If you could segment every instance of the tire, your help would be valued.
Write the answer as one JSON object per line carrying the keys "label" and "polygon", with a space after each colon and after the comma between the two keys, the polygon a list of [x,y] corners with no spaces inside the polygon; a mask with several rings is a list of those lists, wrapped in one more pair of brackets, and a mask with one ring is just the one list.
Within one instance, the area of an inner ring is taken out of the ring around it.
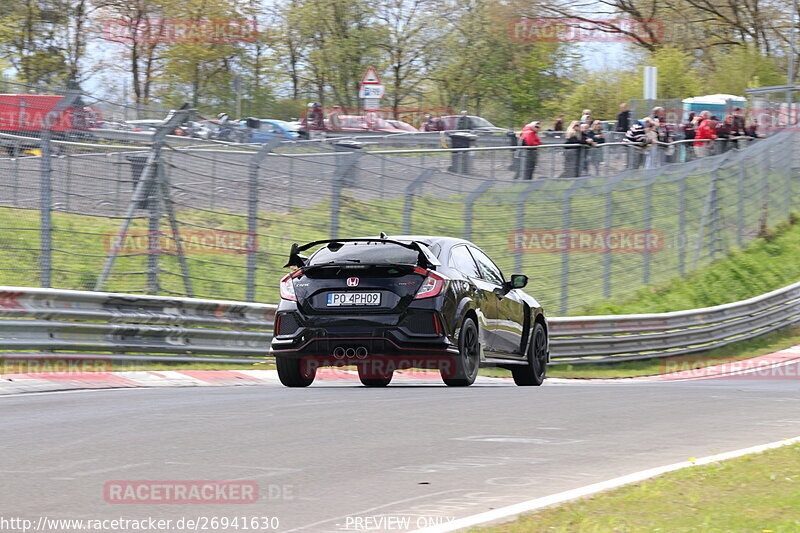
{"label": "tire", "polygon": [[459,386],[457,387],[469,386],[473,384],[477,376],[480,363],[480,344],[477,326],[473,318],[466,318],[462,326],[459,338],[459,356],[453,359],[453,364],[454,368],[449,372],[442,371],[442,378],[445,384],[449,386]]}
{"label": "tire", "polygon": [[284,386],[291,387],[306,387],[313,383],[317,369],[310,369],[305,374],[302,370],[302,360],[276,356],[276,363],[279,379]]}
{"label": "tire", "polygon": [[366,362],[357,366],[359,378],[362,384],[367,387],[385,387],[392,381],[393,375],[393,370],[382,368],[377,371],[374,368],[370,370],[371,362]]}
{"label": "tire", "polygon": [[518,386],[539,386],[543,384],[546,376],[547,350],[547,338],[545,330],[541,323],[536,322],[533,331],[529,345],[527,357],[528,361],[528,365],[516,365],[512,367],[512,373],[514,381]]}

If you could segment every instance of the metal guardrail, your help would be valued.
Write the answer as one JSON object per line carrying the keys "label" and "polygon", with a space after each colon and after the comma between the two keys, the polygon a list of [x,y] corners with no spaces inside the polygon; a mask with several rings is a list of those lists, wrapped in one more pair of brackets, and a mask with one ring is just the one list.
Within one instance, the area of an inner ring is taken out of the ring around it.
{"label": "metal guardrail", "polygon": [[[108,352],[132,360],[170,359],[179,360],[219,360],[251,363],[264,358],[268,352],[274,321],[276,305],[227,301],[20,287],[0,287],[0,345],[4,350],[27,351]],[[800,321],[800,286],[800,282],[747,300],[712,307],[667,313],[550,318],[551,356],[556,365],[646,359],[700,352],[757,336]],[[172,357],[159,357],[155,354],[167,354]]]}

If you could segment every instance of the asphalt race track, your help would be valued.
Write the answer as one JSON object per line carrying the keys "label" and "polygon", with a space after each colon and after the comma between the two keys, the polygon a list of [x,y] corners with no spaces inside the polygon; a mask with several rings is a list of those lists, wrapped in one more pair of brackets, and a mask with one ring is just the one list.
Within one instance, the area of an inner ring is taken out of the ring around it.
{"label": "asphalt race track", "polygon": [[[794,379],[728,379],[679,382],[599,383],[565,383],[554,380],[540,388],[519,388],[508,382],[477,385],[467,389],[446,388],[435,381],[370,390],[355,382],[319,382],[307,390],[273,386],[116,390],[18,395],[0,398],[2,414],[0,513],[7,517],[170,519],[209,517],[277,517],[280,531],[351,531],[408,530],[571,489],[641,470],[800,435],[800,380]],[[240,480],[258,483],[259,501],[248,504],[121,504],[104,501],[104,484],[132,480]]]}

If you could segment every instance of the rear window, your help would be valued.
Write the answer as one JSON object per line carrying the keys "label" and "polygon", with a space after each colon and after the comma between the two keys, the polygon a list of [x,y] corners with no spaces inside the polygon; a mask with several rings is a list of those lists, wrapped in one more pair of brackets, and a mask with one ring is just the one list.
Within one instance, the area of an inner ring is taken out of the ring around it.
{"label": "rear window", "polygon": [[330,244],[320,249],[311,256],[307,265],[316,266],[332,263],[371,264],[405,264],[416,265],[418,261],[418,252],[392,243],[370,242],[356,242],[358,243]]}

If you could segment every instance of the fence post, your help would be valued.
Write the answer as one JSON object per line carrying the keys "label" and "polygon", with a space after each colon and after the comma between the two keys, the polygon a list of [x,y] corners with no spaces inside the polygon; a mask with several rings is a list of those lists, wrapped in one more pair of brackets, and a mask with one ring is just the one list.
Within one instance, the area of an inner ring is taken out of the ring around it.
{"label": "fence post", "polygon": [[[629,172],[624,170],[619,175],[612,179],[607,184],[605,194],[605,210],[604,219],[605,241],[607,244],[613,225],[613,193],[617,184],[625,179]],[[604,298],[611,298],[611,279],[612,256],[608,245],[605,245],[603,255],[603,290]]]}
{"label": "fence post", "polygon": [[743,159],[739,164],[739,169],[737,185],[737,246],[741,248],[743,245],[744,221],[745,216],[744,209],[744,185],[746,177],[746,171]]}
{"label": "fence post", "polygon": [[[521,193],[516,202],[517,206],[517,215],[516,230],[519,231],[524,229],[525,223],[525,205],[530,195],[534,192],[540,189],[545,185],[547,180],[541,179],[543,180],[535,180],[528,185]],[[523,251],[519,248],[515,250],[515,273],[522,273],[522,257]]]}
{"label": "fence post", "polygon": [[410,233],[411,221],[411,215],[413,211],[414,192],[425,183],[436,171],[436,169],[426,169],[413,181],[405,188],[405,195],[403,217],[402,231],[406,234]]}
{"label": "fence post", "polygon": [[79,92],[70,90],[44,118],[41,139],[40,184],[40,273],[41,288],[51,288],[52,280],[52,150],[52,126],[62,112],[71,107],[80,96]]}
{"label": "fence post", "polygon": [[337,239],[339,230],[339,213],[341,206],[341,193],[346,183],[349,183],[349,176],[352,169],[356,164],[362,153],[361,151],[353,151],[349,152],[341,152],[336,155],[336,165],[333,177],[331,202],[330,235],[330,239]]}
{"label": "fence post", "polygon": [[187,119],[191,111],[187,109],[172,110],[157,128],[153,136],[153,142],[143,170],[123,218],[116,240],[117,244],[112,246],[105,261],[103,269],[95,285],[94,290],[101,291],[110,274],[119,251],[119,246],[123,245],[135,211],[140,205],[150,190],[158,183],[157,168],[159,164],[161,151],[166,143],[165,139],[168,134]]}
{"label": "fence post", "polygon": [[679,275],[683,278],[686,274],[686,251],[687,247],[686,228],[686,192],[687,186],[686,182],[689,172],[682,172],[679,184],[679,239],[678,243]]}
{"label": "fence post", "polygon": [[650,237],[650,233],[652,222],[652,189],[653,185],[663,172],[663,169],[654,172],[647,179],[645,186],[645,197],[644,216],[645,234],[646,238],[645,243],[646,243],[643,260],[643,284],[647,286],[650,282],[650,264],[651,254],[649,250]]}
{"label": "fence post", "polygon": [[[562,251],[561,286],[561,297],[560,316],[566,316],[568,312],[569,263],[569,255],[571,252],[568,244]],[[571,200],[573,191],[583,185],[583,180],[576,178],[575,183],[564,192],[563,202],[562,233],[568,236],[569,234],[571,222]]]}
{"label": "fence post", "polygon": [[465,215],[464,238],[467,240],[472,240],[472,236],[474,212],[474,204],[478,198],[490,188],[491,188],[496,181],[496,179],[489,179],[482,182],[480,186],[476,189],[468,196],[465,208]]}
{"label": "fence post", "polygon": [[257,244],[259,193],[259,187],[258,182],[260,165],[271,152],[280,145],[281,139],[271,137],[249,161],[248,196],[248,243],[246,271],[246,301],[253,302],[256,297],[256,274]]}
{"label": "fence post", "polygon": [[[146,200],[147,206],[149,212],[148,231],[148,245],[147,266],[146,270],[147,274],[147,280],[148,292],[152,294],[156,294],[160,291],[159,282],[159,254],[161,253],[160,246],[160,221],[162,214],[161,195],[155,186],[148,189],[148,196]],[[161,179],[163,172],[163,167],[159,164],[156,169],[157,176],[157,180]]]}

